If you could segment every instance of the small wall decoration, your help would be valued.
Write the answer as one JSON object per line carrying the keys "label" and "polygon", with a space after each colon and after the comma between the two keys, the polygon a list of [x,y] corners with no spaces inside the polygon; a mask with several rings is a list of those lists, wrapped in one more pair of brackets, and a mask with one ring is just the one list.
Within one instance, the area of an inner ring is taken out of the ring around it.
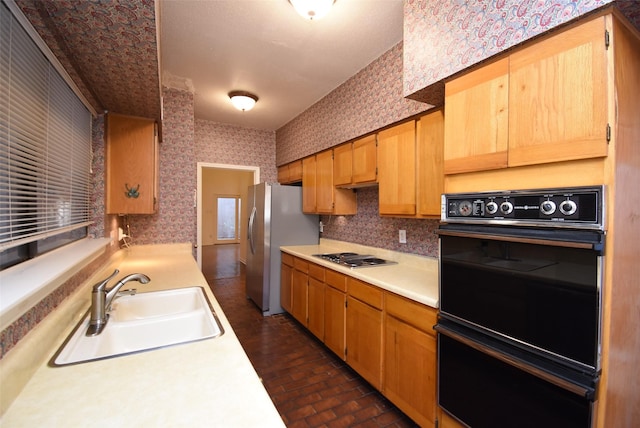
{"label": "small wall decoration", "polygon": [[125,185],[125,190],[126,188],[125,196],[128,198],[138,198],[140,195],[138,190],[140,186],[139,184],[134,188],[130,188],[126,182]]}

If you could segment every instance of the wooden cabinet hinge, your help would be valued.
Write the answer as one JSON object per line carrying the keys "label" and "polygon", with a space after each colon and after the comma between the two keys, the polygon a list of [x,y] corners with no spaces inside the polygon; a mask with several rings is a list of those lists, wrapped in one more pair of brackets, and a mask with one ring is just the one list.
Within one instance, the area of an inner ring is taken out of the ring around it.
{"label": "wooden cabinet hinge", "polygon": [[611,140],[611,128],[610,124],[607,124],[606,131],[606,138],[608,144]]}
{"label": "wooden cabinet hinge", "polygon": [[605,30],[605,46],[608,51],[609,45],[610,47],[610,34],[608,30]]}

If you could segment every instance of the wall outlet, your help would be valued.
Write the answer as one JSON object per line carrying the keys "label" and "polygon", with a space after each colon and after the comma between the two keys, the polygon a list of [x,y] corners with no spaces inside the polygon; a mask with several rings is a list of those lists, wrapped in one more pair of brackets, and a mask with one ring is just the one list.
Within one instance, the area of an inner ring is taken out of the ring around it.
{"label": "wall outlet", "polygon": [[322,234],[324,226],[324,225],[322,221],[320,221],[319,224],[319,230]]}
{"label": "wall outlet", "polygon": [[407,242],[406,234],[406,230],[399,230],[399,243],[403,243],[406,244]]}

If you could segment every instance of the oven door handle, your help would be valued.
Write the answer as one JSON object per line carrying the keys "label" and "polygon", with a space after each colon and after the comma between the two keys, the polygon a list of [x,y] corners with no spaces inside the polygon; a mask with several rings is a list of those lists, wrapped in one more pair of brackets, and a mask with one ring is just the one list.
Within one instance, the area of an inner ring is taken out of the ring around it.
{"label": "oven door handle", "polygon": [[599,243],[571,241],[564,241],[524,236],[495,234],[470,231],[464,231],[440,228],[437,232],[440,235],[469,238],[482,239],[488,239],[498,241],[503,241],[530,244],[534,244],[560,247],[585,249],[601,251],[603,246]]}
{"label": "oven door handle", "polygon": [[579,385],[535,367],[525,363],[518,359],[505,354],[466,337],[439,324],[433,326],[437,332],[466,345],[482,353],[548,382],[575,394],[582,397],[592,400],[595,394],[595,389]]}

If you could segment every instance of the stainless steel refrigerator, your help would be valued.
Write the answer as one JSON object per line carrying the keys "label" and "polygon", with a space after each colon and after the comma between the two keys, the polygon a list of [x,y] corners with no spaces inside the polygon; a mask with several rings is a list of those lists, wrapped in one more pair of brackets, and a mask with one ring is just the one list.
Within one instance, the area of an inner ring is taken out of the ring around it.
{"label": "stainless steel refrigerator", "polygon": [[262,183],[249,187],[248,197],[249,209],[249,217],[247,235],[246,293],[262,311],[264,315],[272,315],[284,312],[280,303],[280,275],[281,261],[280,246],[291,245],[313,245],[319,243],[319,216],[302,214],[302,188],[297,186],[286,186],[278,184]]}

